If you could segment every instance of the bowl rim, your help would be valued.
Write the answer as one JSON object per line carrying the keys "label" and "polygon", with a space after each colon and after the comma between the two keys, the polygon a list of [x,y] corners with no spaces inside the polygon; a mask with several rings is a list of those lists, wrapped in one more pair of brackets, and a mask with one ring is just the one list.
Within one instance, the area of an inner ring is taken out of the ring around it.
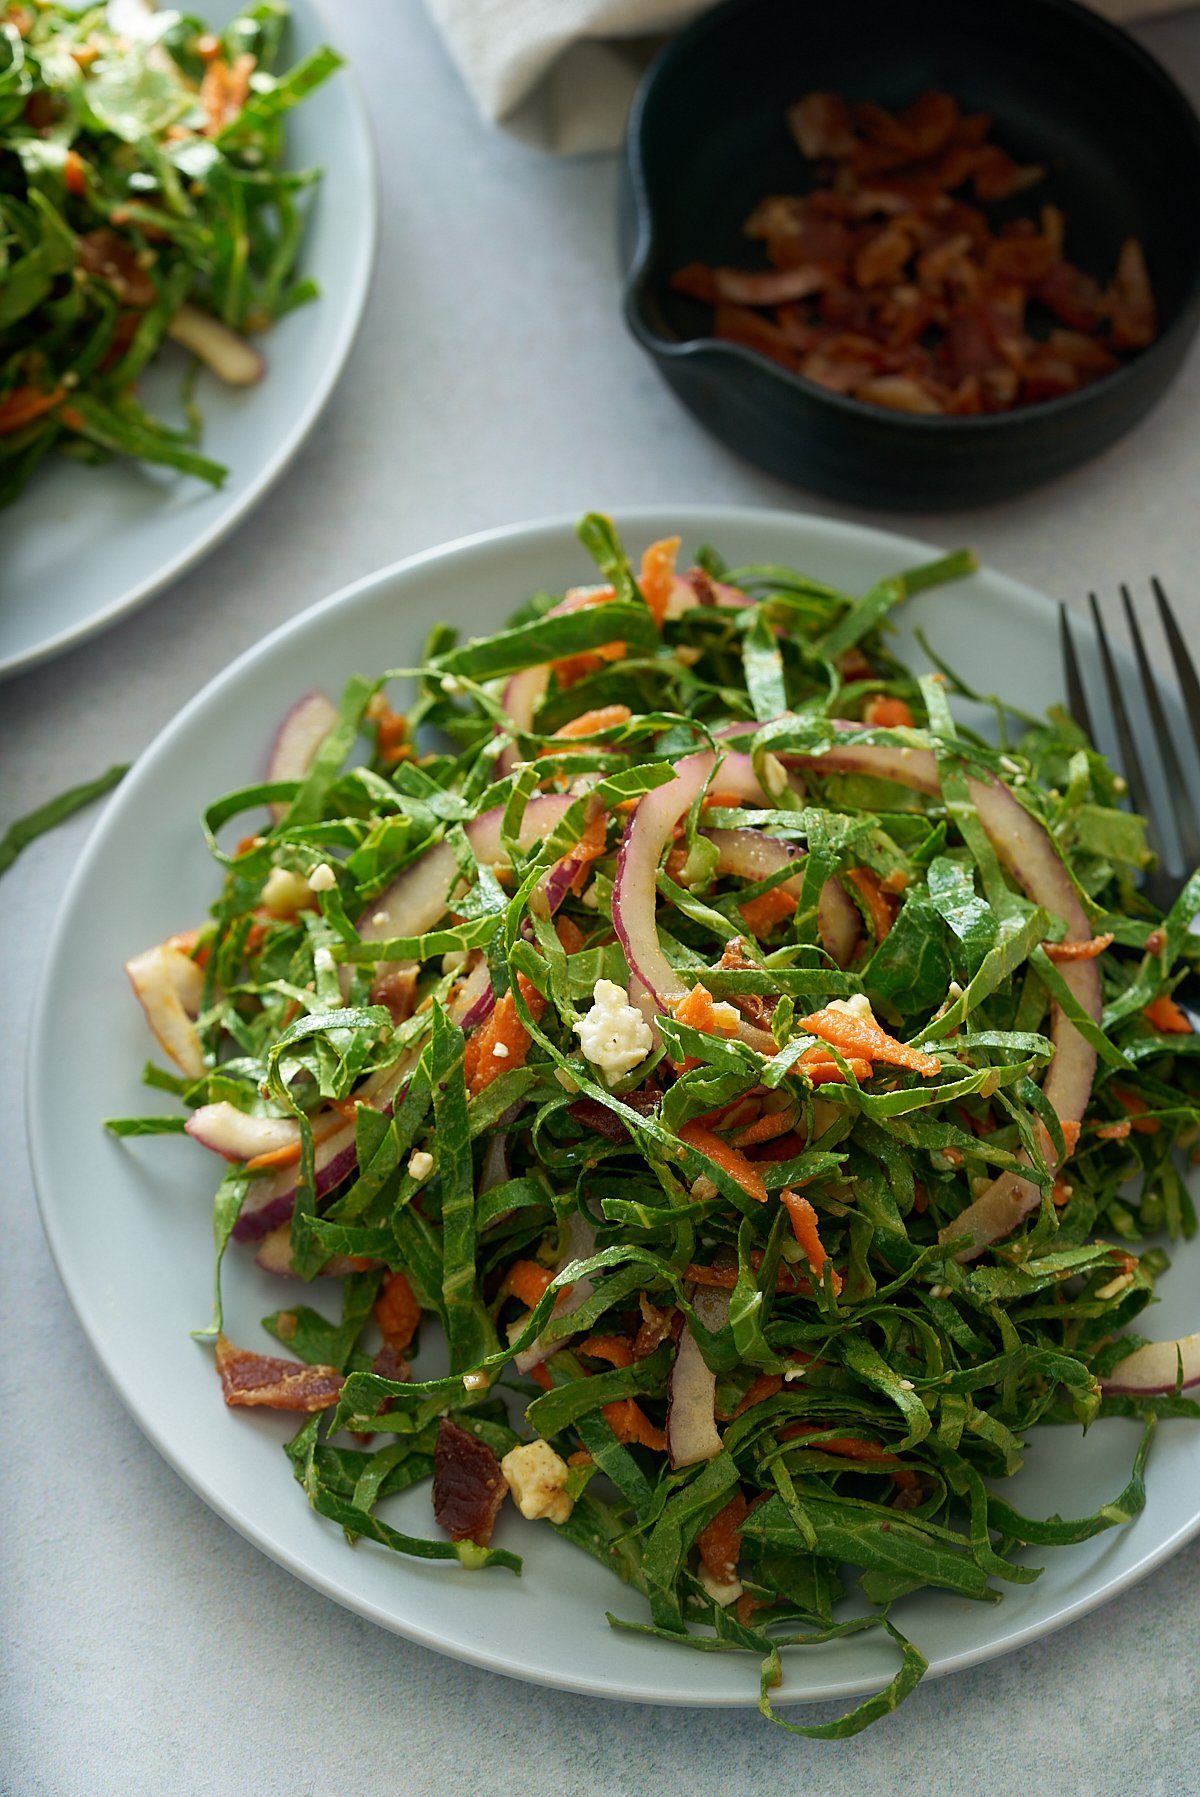
{"label": "bowl rim", "polygon": [[[921,414],[892,409],[828,389],[747,346],[705,334],[678,340],[662,336],[647,321],[640,307],[648,265],[655,244],[657,220],[642,152],[642,135],[646,112],[662,80],[699,43],[741,13],[773,10],[782,0],[725,0],[668,40],[644,73],[631,107],[625,135],[625,159],[637,228],[623,285],[622,307],[627,327],[644,349],[664,363],[726,362],[768,375],[797,398],[823,404],[851,419],[869,421],[878,427],[941,434],[1018,430],[1083,411],[1164,363],[1168,365],[1186,348],[1200,320],[1200,235],[1191,278],[1176,314],[1154,342],[1111,371],[1072,392],[994,413],[974,415]],[[1200,167],[1200,113],[1166,67],[1128,32],[1078,0],[1028,0],[1037,9],[1066,16],[1138,67],[1140,74],[1161,90],[1190,134],[1198,171]]]}

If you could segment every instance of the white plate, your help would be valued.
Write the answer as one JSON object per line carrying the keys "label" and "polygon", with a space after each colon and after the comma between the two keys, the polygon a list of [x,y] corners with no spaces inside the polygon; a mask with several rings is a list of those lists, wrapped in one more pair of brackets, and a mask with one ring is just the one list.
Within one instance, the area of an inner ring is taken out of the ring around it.
{"label": "white plate", "polygon": [[[351,348],[368,290],[377,232],[376,174],[367,118],[349,69],[342,69],[291,114],[288,121],[288,165],[323,168],[323,180],[306,197],[310,215],[298,270],[318,280],[322,297],[282,319],[259,341],[268,365],[263,382],[249,389],[231,389],[204,372],[195,391],[204,415],[203,452],[230,468],[223,488],[123,458],[92,468],[50,454],[19,499],[1,515],[5,549],[0,562],[0,677],[65,650],[147,600],[193,565],[241,521],[287,466],[314,425]],[[184,356],[170,345],[142,383],[143,400],[169,417],[177,414]],[[281,58],[282,67],[332,39],[312,0],[292,0],[292,20]],[[203,15],[219,25],[236,15],[234,0],[211,0]]]}
{"label": "white plate", "polygon": [[[593,1694],[676,1703],[753,1704],[758,1670],[749,1657],[708,1656],[609,1630],[604,1611],[640,1619],[642,1601],[564,1541],[506,1511],[496,1541],[526,1555],[524,1577],[404,1560],[365,1542],[354,1549],[304,1502],[280,1449],[296,1420],[225,1409],[208,1352],[187,1336],[209,1316],[211,1159],[186,1138],[118,1141],[102,1133],[102,1118],[170,1106],[138,1085],[149,1037],[121,970],[127,956],[200,919],[219,885],[198,828],[204,804],[259,775],[276,722],[293,698],[319,682],[335,692],[344,676],[413,662],[432,624],[447,618],[472,633],[493,630],[529,592],[560,589],[587,576],[587,562],[565,520],[483,535],[416,558],[359,583],[281,628],[202,692],[148,750],[111,802],[79,865],[57,921],[36,1010],[30,1061],[29,1120],[35,1176],[50,1244],[85,1331],[123,1399],[159,1450],[212,1506],[274,1559],[359,1613],[425,1644],[501,1672]],[[1151,1456],[1148,1505],[1136,1525],[1045,1556],[1046,1573],[1035,1585],[1010,1587],[994,1608],[933,1592],[900,1605],[896,1618],[942,1673],[1000,1653],[1086,1612],[1161,1562],[1200,1528],[1200,1428],[1167,1422]],[[906,606],[905,626],[921,621],[962,672],[1039,710],[1059,695],[1053,612],[1045,598],[996,574],[984,573]],[[683,508],[630,513],[619,520],[630,548],[678,529],[688,551],[709,540],[734,562],[762,561],[794,565],[852,591],[935,552],[921,544],[829,521],[776,513]],[[1118,1419],[1090,1432],[1044,1430],[1012,1494],[1032,1514],[1085,1515],[1125,1485],[1138,1428]],[[791,1654],[783,1697],[842,1697],[886,1681],[894,1668],[886,1645],[868,1635]],[[257,1320],[281,1303],[280,1289],[244,1253],[230,1252],[226,1281],[228,1334],[241,1345],[273,1351]],[[1167,1337],[1194,1326],[1187,1287],[1200,1261],[1193,1248],[1167,1279],[1151,1332]],[[434,1534],[425,1487],[396,1500],[398,1527]]]}

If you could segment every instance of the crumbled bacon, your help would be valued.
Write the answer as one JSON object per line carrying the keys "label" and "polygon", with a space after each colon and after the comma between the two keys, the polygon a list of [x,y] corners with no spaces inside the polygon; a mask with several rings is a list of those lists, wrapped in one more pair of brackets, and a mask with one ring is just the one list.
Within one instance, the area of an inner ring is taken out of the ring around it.
{"label": "crumbled bacon", "polygon": [[770,194],[756,205],[742,228],[764,248],[769,268],[747,269],[691,263],[672,276],[676,290],[715,308],[713,334],[758,352],[830,391],[913,414],[980,415],[1072,392],[1117,367],[1117,352],[1143,349],[1157,334],[1156,309],[1140,243],[1126,240],[1109,290],[1065,258],[1063,213],[1053,205],[993,225],[982,207],[1009,199],[1043,180],[1042,167],[1021,165],[988,137],[993,122],[986,114],[965,115],[951,96],[931,91],[899,114],[823,92],[806,95],[788,111],[789,127],[804,156],[818,164],[816,188],[805,194]]}
{"label": "crumbled bacon", "polygon": [[238,1348],[222,1334],[217,1337],[215,1361],[220,1378],[225,1402],[229,1407],[266,1407],[295,1412],[316,1412],[336,1402],[342,1389],[343,1375],[331,1366],[309,1365],[281,1358],[265,1356]]}
{"label": "crumbled bacon", "polygon": [[682,1328],[682,1313],[673,1307],[658,1308],[643,1293],[639,1293],[639,1303],[642,1319],[632,1346],[633,1360],[646,1359],[667,1338],[677,1338]]}
{"label": "crumbled bacon", "polygon": [[495,1519],[509,1488],[496,1456],[486,1444],[446,1416],[440,1420],[436,1441],[433,1504],[436,1522],[455,1540],[471,1540],[484,1547],[490,1543]]}

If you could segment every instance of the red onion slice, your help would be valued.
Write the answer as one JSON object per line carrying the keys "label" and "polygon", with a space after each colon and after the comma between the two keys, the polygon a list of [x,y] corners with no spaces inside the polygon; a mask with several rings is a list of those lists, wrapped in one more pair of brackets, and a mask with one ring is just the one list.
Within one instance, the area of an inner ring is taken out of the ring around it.
{"label": "red onion slice", "polygon": [[[669,1381],[666,1431],[670,1463],[674,1469],[712,1459],[721,1451],[722,1443],[715,1419],[716,1376],[705,1362],[689,1324],[684,1323]],[[691,1300],[701,1324],[713,1334],[729,1321],[730,1293],[723,1288],[695,1288]]]}
{"label": "red onion slice", "polygon": [[1169,1395],[1175,1391],[1182,1365],[1182,1390],[1200,1384],[1200,1332],[1174,1340],[1149,1343],[1119,1361],[1101,1387],[1106,1393],[1137,1395]]}
{"label": "red onion slice", "polygon": [[857,908],[837,879],[832,877],[824,882],[818,899],[817,928],[821,943],[839,968],[846,968],[854,958],[861,935],[861,919]]}
{"label": "red onion slice", "polygon": [[[671,965],[662,949],[656,919],[657,895],[656,878],[660,857],[680,819],[685,815],[717,765],[717,756],[709,750],[683,758],[676,766],[675,779],[643,795],[633,812],[620,848],[612,908],[613,924],[631,972],[630,998],[642,1011],[653,1030],[656,1016],[669,1012],[672,1002],[684,998],[691,986]],[[749,754],[729,751],[722,760],[717,778],[720,790],[752,804],[769,804],[756,775]]]}
{"label": "red onion slice", "polygon": [[[423,935],[443,917],[460,885],[458,866],[449,843],[439,841],[402,872],[368,908],[356,926],[363,941],[385,940],[394,937]],[[568,794],[534,796],[525,808],[517,840],[524,851],[549,835],[575,800]],[[504,853],[501,837],[504,808],[497,807],[466,824],[466,834],[478,861],[485,866],[500,863]]]}
{"label": "red onion slice", "polygon": [[[257,1265],[265,1271],[279,1276],[295,1277],[291,1237],[291,1225],[288,1221],[279,1225],[265,1236],[255,1257]],[[362,1257],[334,1254],[318,1269],[320,1276],[343,1277],[365,1270],[368,1265],[379,1265]]]}
{"label": "red onion slice", "polygon": [[[508,679],[502,697],[502,704],[517,733],[532,734],[534,713],[549,682],[551,663],[542,663],[519,671]],[[609,585],[570,588],[562,600],[548,610],[546,617],[557,616],[616,598],[615,590]],[[519,760],[519,752],[514,744],[508,744],[498,757],[497,770],[502,775],[511,773]]]}
{"label": "red onion slice", "polygon": [[175,314],[167,328],[168,337],[199,358],[226,384],[240,386],[253,384],[262,378],[266,366],[263,356],[242,337],[232,331],[211,314],[185,302]]}
{"label": "red onion slice", "polygon": [[188,1134],[203,1146],[232,1161],[245,1161],[292,1146],[299,1140],[299,1127],[293,1119],[254,1115],[242,1111],[226,1100],[198,1107],[187,1120],[185,1127]]}
{"label": "red onion slice", "polygon": [[125,963],[125,969],[154,1036],[167,1054],[188,1078],[201,1078],[207,1070],[200,1040],[192,1019],[202,1003],[204,975],[198,964],[180,950],[162,944],[141,953]]}
{"label": "red onion slice", "polygon": [[[1065,942],[1088,941],[1092,925],[1048,830],[1020,804],[1014,793],[999,780],[967,777],[969,797],[999,857],[1032,901],[1066,922]],[[836,745],[817,756],[788,757],[789,761],[819,771],[850,772],[890,780],[935,797],[941,793],[936,760],[931,750],[856,743]],[[1091,1096],[1097,1055],[1056,1004],[1052,1004],[1049,1034],[1056,1050],[1043,1082],[1043,1091],[1062,1123],[1081,1122]],[[1041,1202],[1038,1187],[1010,1171],[1002,1175],[942,1233],[945,1239],[969,1234],[973,1244],[957,1256],[962,1262],[972,1258],[990,1243],[1003,1238]],[[1098,1024],[1101,1014],[1100,975],[1094,959],[1062,963],[1059,970],[1083,1010]],[[861,726],[838,720],[835,728],[855,731]]]}
{"label": "red onion slice", "polygon": [[[269,781],[301,781],[307,774],[318,750],[338,720],[339,710],[326,693],[316,688],[296,701],[281,721],[268,758],[266,776]],[[276,821],[285,817],[289,808],[287,802],[275,801],[269,807]]]}

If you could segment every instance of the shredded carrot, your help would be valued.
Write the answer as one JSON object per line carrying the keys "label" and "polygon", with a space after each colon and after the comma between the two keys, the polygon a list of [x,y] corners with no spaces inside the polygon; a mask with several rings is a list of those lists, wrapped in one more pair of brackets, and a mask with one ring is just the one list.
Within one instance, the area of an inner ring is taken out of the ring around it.
{"label": "shredded carrot", "polygon": [[402,1355],[411,1343],[422,1317],[422,1309],[403,1270],[388,1274],[374,1308],[374,1315],[386,1343]]}
{"label": "shredded carrot", "polygon": [[77,197],[83,196],[87,189],[87,166],[82,156],[73,149],[69,149],[66,156],[64,175],[66,188],[69,193]]}
{"label": "shredded carrot", "polygon": [[909,876],[903,869],[896,867],[880,880],[881,889],[885,894],[900,895],[906,890],[909,883]]}
{"label": "shredded carrot", "polygon": [[[815,1045],[800,1056],[797,1066],[813,1084],[846,1083],[846,1075],[835,1060]],[[846,1055],[845,1059],[850,1071],[859,1082],[873,1077],[874,1069],[871,1061],[860,1056]]]}
{"label": "shredded carrot", "polygon": [[503,1283],[506,1289],[532,1310],[543,1296],[553,1279],[554,1274],[536,1262],[522,1259],[515,1262],[509,1270]]}
{"label": "shredded carrot", "polygon": [[798,1026],[841,1050],[847,1057],[858,1056],[919,1072],[925,1077],[931,1077],[941,1071],[937,1057],[909,1047],[893,1038],[876,1023],[826,1007],[799,1020]]}
{"label": "shredded carrot", "polygon": [[765,1113],[740,1131],[734,1139],[736,1147],[743,1149],[769,1141],[789,1131],[796,1121],[797,1106],[789,1105],[782,1110]]}
{"label": "shredded carrot", "polygon": [[626,1444],[632,1442],[660,1452],[665,1451],[666,1445],[665,1432],[653,1424],[638,1404],[631,1397],[603,1405],[602,1414],[619,1441]]}
{"label": "shredded carrot", "polygon": [[[614,703],[584,712],[554,732],[552,740],[571,739],[594,734],[617,727],[628,722],[632,716],[631,708],[623,704]],[[542,753],[553,753],[548,746]]]}
{"label": "shredded carrot", "polygon": [[590,817],[570,857],[578,863],[576,872],[571,882],[571,890],[579,895],[591,874],[591,863],[605,854],[607,843],[607,822],[603,808],[597,808]]}
{"label": "shredded carrot", "polygon": [[[512,990],[497,1001],[488,1019],[469,1037],[464,1056],[464,1070],[469,1096],[477,1096],[503,1072],[523,1065],[532,1041],[518,1015]],[[535,1022],[545,1009],[546,999],[523,974],[517,974],[519,989]],[[494,1052],[498,1046],[508,1052],[498,1055]]]}
{"label": "shredded carrot", "polygon": [[681,542],[680,537],[670,537],[651,543],[643,553],[639,585],[657,624],[661,630],[675,582],[675,564]]}
{"label": "shredded carrot", "polygon": [[1080,942],[1047,942],[1042,945],[1049,959],[1054,962],[1072,962],[1096,958],[1110,946],[1114,939],[1111,931]]}
{"label": "shredded carrot", "polygon": [[881,728],[910,727],[914,724],[913,714],[906,702],[899,698],[882,694],[878,694],[869,699],[863,710],[863,721],[872,726]]}
{"label": "shredded carrot", "polygon": [[570,1454],[566,1460],[569,1467],[586,1467],[594,1464],[594,1457],[587,1449],[579,1449]]}
{"label": "shredded carrot", "polygon": [[885,939],[893,925],[895,914],[891,900],[873,871],[863,866],[846,869],[846,876],[856,888],[866,905],[873,927],[877,944]]}
{"label": "shredded carrot", "polygon": [[[275,1169],[298,1163],[300,1158],[301,1144],[298,1138],[296,1141],[253,1157],[245,1163],[247,1170],[252,1171]],[[357,1108],[355,1100],[331,1101],[330,1108],[336,1115],[313,1127],[312,1134],[314,1145],[318,1145],[337,1132],[344,1124],[353,1121]]]}
{"label": "shredded carrot", "polygon": [[1163,993],[1146,1007],[1143,1014],[1155,1029],[1166,1034],[1192,1034],[1192,1027],[1186,1015],[1173,998]]}
{"label": "shredded carrot", "polygon": [[87,421],[83,414],[75,406],[63,405],[59,413],[60,422],[69,430],[79,433],[85,433],[87,429]]}
{"label": "shredded carrot", "polygon": [[1112,1085],[1109,1089],[1116,1100],[1131,1117],[1132,1128],[1135,1132],[1145,1134],[1155,1134],[1160,1132],[1161,1120],[1151,1117],[1146,1117],[1142,1114],[1152,1109],[1149,1102],[1138,1093],[1128,1088]]}
{"label": "shredded carrot", "polygon": [[[686,1279],[693,1284],[732,1290],[737,1283],[738,1273],[737,1267],[720,1267],[689,1262],[685,1275]],[[780,1262],[776,1276],[776,1291],[782,1293],[811,1295],[811,1286],[809,1280],[798,1273],[785,1262]],[[751,1255],[751,1265],[757,1270],[762,1264],[763,1255],[761,1250],[755,1250]]]}
{"label": "shredded carrot", "polygon": [[167,938],[164,946],[176,949],[194,959],[198,966],[205,967],[210,957],[210,945],[206,944],[197,951],[200,932],[197,927],[186,931],[177,933]]}
{"label": "shredded carrot", "polygon": [[782,886],[771,889],[739,905],[738,909],[748,928],[760,938],[793,915],[798,907],[798,901]]}
{"label": "shredded carrot", "polygon": [[385,707],[377,719],[377,748],[380,758],[387,763],[395,763],[411,757],[414,752],[410,743],[407,718]]}
{"label": "shredded carrot", "polygon": [[719,1136],[695,1122],[682,1125],[678,1132],[679,1140],[698,1151],[732,1177],[750,1197],[759,1202],[766,1202],[767,1191],[761,1175],[743,1153]]}
{"label": "shredded carrot", "polygon": [[739,809],[746,803],[744,797],[736,792],[715,789],[709,791],[703,799],[701,808],[728,809]]}
{"label": "shredded carrot", "polygon": [[736,1020],[718,1014],[712,995],[698,982],[684,998],[672,1002],[671,1008],[675,1019],[701,1032],[728,1037],[736,1036],[738,1026]]}
{"label": "shredded carrot", "polygon": [[579,1346],[579,1351],[597,1358],[607,1360],[615,1367],[623,1367],[631,1365],[634,1357],[631,1344],[626,1337],[614,1334],[589,1336]]}
{"label": "shredded carrot", "polygon": [[[829,1454],[876,1464],[897,1464],[897,1457],[885,1448],[882,1443],[871,1439],[864,1440],[853,1437],[832,1436],[827,1440],[813,1444],[815,1449]],[[782,1441],[822,1433],[822,1424],[806,1420],[793,1423],[780,1430],[778,1439]]]}
{"label": "shredded carrot", "polygon": [[556,921],[555,929],[559,941],[565,953],[569,955],[577,953],[583,946],[585,939],[583,932],[571,918],[560,914]]}
{"label": "shredded carrot", "polygon": [[756,1611],[770,1607],[766,1601],[755,1596],[749,1591],[743,1593],[736,1601],[735,1608],[736,1619],[742,1628],[749,1628],[752,1624],[752,1620]]}
{"label": "shredded carrot", "polygon": [[1118,1122],[1112,1122],[1096,1126],[1095,1133],[1098,1138],[1106,1140],[1124,1140],[1131,1134],[1133,1127],[1132,1121],[1127,1118]]}
{"label": "shredded carrot", "polygon": [[697,1535],[697,1545],[702,1563],[709,1574],[718,1583],[729,1584],[735,1576],[742,1549],[742,1527],[746,1519],[748,1506],[740,1486],[725,1505]]}
{"label": "shredded carrot", "polygon": [[47,392],[30,384],[13,388],[0,402],[0,435],[13,434],[62,403],[67,391],[61,386]]}
{"label": "shredded carrot", "polygon": [[1064,1160],[1071,1158],[1078,1144],[1081,1126],[1078,1120],[1061,1120],[1060,1125],[1064,1140],[1065,1151]]}
{"label": "shredded carrot", "polygon": [[[814,1278],[820,1284],[825,1264],[829,1258],[820,1238],[816,1213],[811,1204],[803,1195],[791,1189],[783,1189],[781,1199],[787,1210],[795,1237],[805,1254]],[[832,1277],[834,1292],[840,1292],[842,1284],[841,1277],[834,1270]]]}
{"label": "shredded carrot", "polygon": [[530,1369],[530,1377],[540,1386],[547,1391],[554,1389],[552,1377],[547,1367],[542,1363]]}
{"label": "shredded carrot", "polygon": [[760,1373],[752,1381],[733,1414],[735,1418],[742,1415],[746,1411],[775,1396],[783,1387],[782,1374]]}

